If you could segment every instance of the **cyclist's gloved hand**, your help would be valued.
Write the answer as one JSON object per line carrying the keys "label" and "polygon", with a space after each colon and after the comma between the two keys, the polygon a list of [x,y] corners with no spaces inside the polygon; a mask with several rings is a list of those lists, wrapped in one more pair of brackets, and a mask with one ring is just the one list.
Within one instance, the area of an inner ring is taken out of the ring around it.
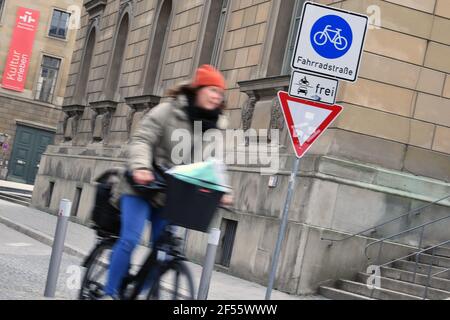
{"label": "cyclist's gloved hand", "polygon": [[220,205],[228,206],[233,204],[234,199],[232,194],[224,194],[221,199],[220,203],[222,204]]}
{"label": "cyclist's gloved hand", "polygon": [[132,177],[135,183],[141,185],[147,185],[154,181],[156,179],[155,178],[152,172],[146,169],[137,169],[139,170],[134,170],[132,174]]}

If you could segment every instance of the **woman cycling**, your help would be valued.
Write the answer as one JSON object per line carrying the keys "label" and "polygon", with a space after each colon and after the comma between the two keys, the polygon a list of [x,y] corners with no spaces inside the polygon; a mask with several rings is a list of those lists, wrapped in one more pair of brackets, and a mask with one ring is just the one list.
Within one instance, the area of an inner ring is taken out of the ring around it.
{"label": "woman cycling", "polygon": [[[203,132],[209,129],[220,128],[223,121],[222,111],[225,107],[224,100],[225,81],[221,73],[211,66],[205,65],[198,68],[191,84],[180,86],[169,92],[170,100],[155,107],[144,116],[139,127],[133,135],[128,148],[128,160],[127,165],[135,184],[146,185],[155,180],[154,172],[155,166],[169,168],[180,163],[187,164],[191,163],[191,153],[187,153],[176,159],[181,155],[172,152],[178,141],[173,141],[172,134],[176,129],[184,129],[191,133],[192,142],[199,137],[193,137],[194,131],[194,122],[201,121]],[[123,278],[127,275],[132,254],[140,240],[147,220],[152,221],[152,243],[154,244],[167,224],[159,215],[159,209],[156,203],[161,204],[161,199],[156,199],[151,203],[136,192],[124,176],[115,192],[120,201],[121,219],[121,225],[120,236],[112,251],[105,293],[105,298],[116,298]],[[231,197],[225,196],[222,202],[227,203],[231,202]]]}

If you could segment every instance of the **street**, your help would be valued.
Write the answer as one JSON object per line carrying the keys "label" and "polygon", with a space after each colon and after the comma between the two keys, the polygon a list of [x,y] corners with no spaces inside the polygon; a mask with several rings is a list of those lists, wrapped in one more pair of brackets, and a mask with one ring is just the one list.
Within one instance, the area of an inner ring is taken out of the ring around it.
{"label": "street", "polygon": [[[23,292],[16,299],[42,299],[50,256],[51,247],[33,239],[52,239],[55,231],[57,217],[35,209],[0,200],[0,272],[5,279],[0,279],[0,299],[13,299],[14,294],[3,292],[12,284],[15,292]],[[224,272],[214,271],[212,276],[210,290],[208,298],[212,300],[255,300],[263,299],[266,288],[259,284],[235,277]],[[69,222],[65,243],[79,256],[87,255],[93,248],[96,238],[95,231],[88,227],[73,222]],[[73,271],[80,271],[77,267],[81,262],[81,258],[75,258],[70,255],[64,255],[64,260],[60,270],[60,277],[57,298],[67,299],[76,297],[76,290],[70,290],[64,284],[68,278],[75,280]],[[278,291],[274,291],[273,300],[321,300],[326,299],[320,295],[306,296],[299,296],[286,294]],[[193,274],[195,286],[198,286],[202,270],[202,266],[188,261],[189,268]],[[133,257],[135,263],[139,264],[146,256],[148,252],[147,248],[140,246]],[[15,270],[14,277],[21,279],[20,287],[17,280],[13,279],[12,273],[4,265],[14,265],[9,268]],[[25,274],[33,274],[32,278],[24,278],[21,272]],[[70,270],[72,275],[66,274],[67,268],[71,266],[75,266]],[[18,233],[4,225],[10,226],[22,232]],[[23,234],[30,234],[31,238]],[[26,266],[26,270],[21,271]]]}
{"label": "street", "polygon": [[[36,300],[47,299],[43,296],[46,281],[51,251],[51,247],[45,245],[31,238],[5,226],[0,223],[0,300]],[[77,295],[77,289],[70,289],[66,286],[66,282],[71,275],[66,272],[71,265],[79,266],[81,262],[78,258],[68,255],[64,255],[62,260],[56,295],[55,299],[76,299]]]}

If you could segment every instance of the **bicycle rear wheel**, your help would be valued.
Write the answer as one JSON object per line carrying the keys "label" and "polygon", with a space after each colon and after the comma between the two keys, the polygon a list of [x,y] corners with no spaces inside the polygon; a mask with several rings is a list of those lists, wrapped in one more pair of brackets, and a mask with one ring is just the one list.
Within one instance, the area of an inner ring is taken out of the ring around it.
{"label": "bicycle rear wheel", "polygon": [[180,261],[177,261],[170,264],[164,271],[159,273],[152,286],[147,296],[147,300],[195,300],[195,293],[193,277],[189,269],[186,264]]}
{"label": "bicycle rear wheel", "polygon": [[86,267],[86,271],[82,281],[79,296],[79,300],[96,300],[104,296],[104,290],[106,283],[110,257],[114,241],[108,241],[98,245],[87,259]]}

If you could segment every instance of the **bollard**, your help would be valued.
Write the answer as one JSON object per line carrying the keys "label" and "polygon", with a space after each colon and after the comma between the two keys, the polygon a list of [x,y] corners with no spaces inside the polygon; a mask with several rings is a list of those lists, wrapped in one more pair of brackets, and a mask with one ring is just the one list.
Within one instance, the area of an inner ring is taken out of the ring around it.
{"label": "bollard", "polygon": [[72,202],[66,199],[62,199],[59,207],[57,224],[53,243],[51,256],[47,278],[45,290],[44,295],[45,297],[54,298],[55,294],[56,288],[59,272],[64,246],[68,222],[71,212]]}
{"label": "bollard", "polygon": [[200,300],[206,300],[208,296],[210,284],[211,279],[213,270],[215,264],[215,260],[217,249],[219,242],[221,232],[218,228],[214,228],[210,230],[207,249],[200,282],[199,287],[197,299]]}

